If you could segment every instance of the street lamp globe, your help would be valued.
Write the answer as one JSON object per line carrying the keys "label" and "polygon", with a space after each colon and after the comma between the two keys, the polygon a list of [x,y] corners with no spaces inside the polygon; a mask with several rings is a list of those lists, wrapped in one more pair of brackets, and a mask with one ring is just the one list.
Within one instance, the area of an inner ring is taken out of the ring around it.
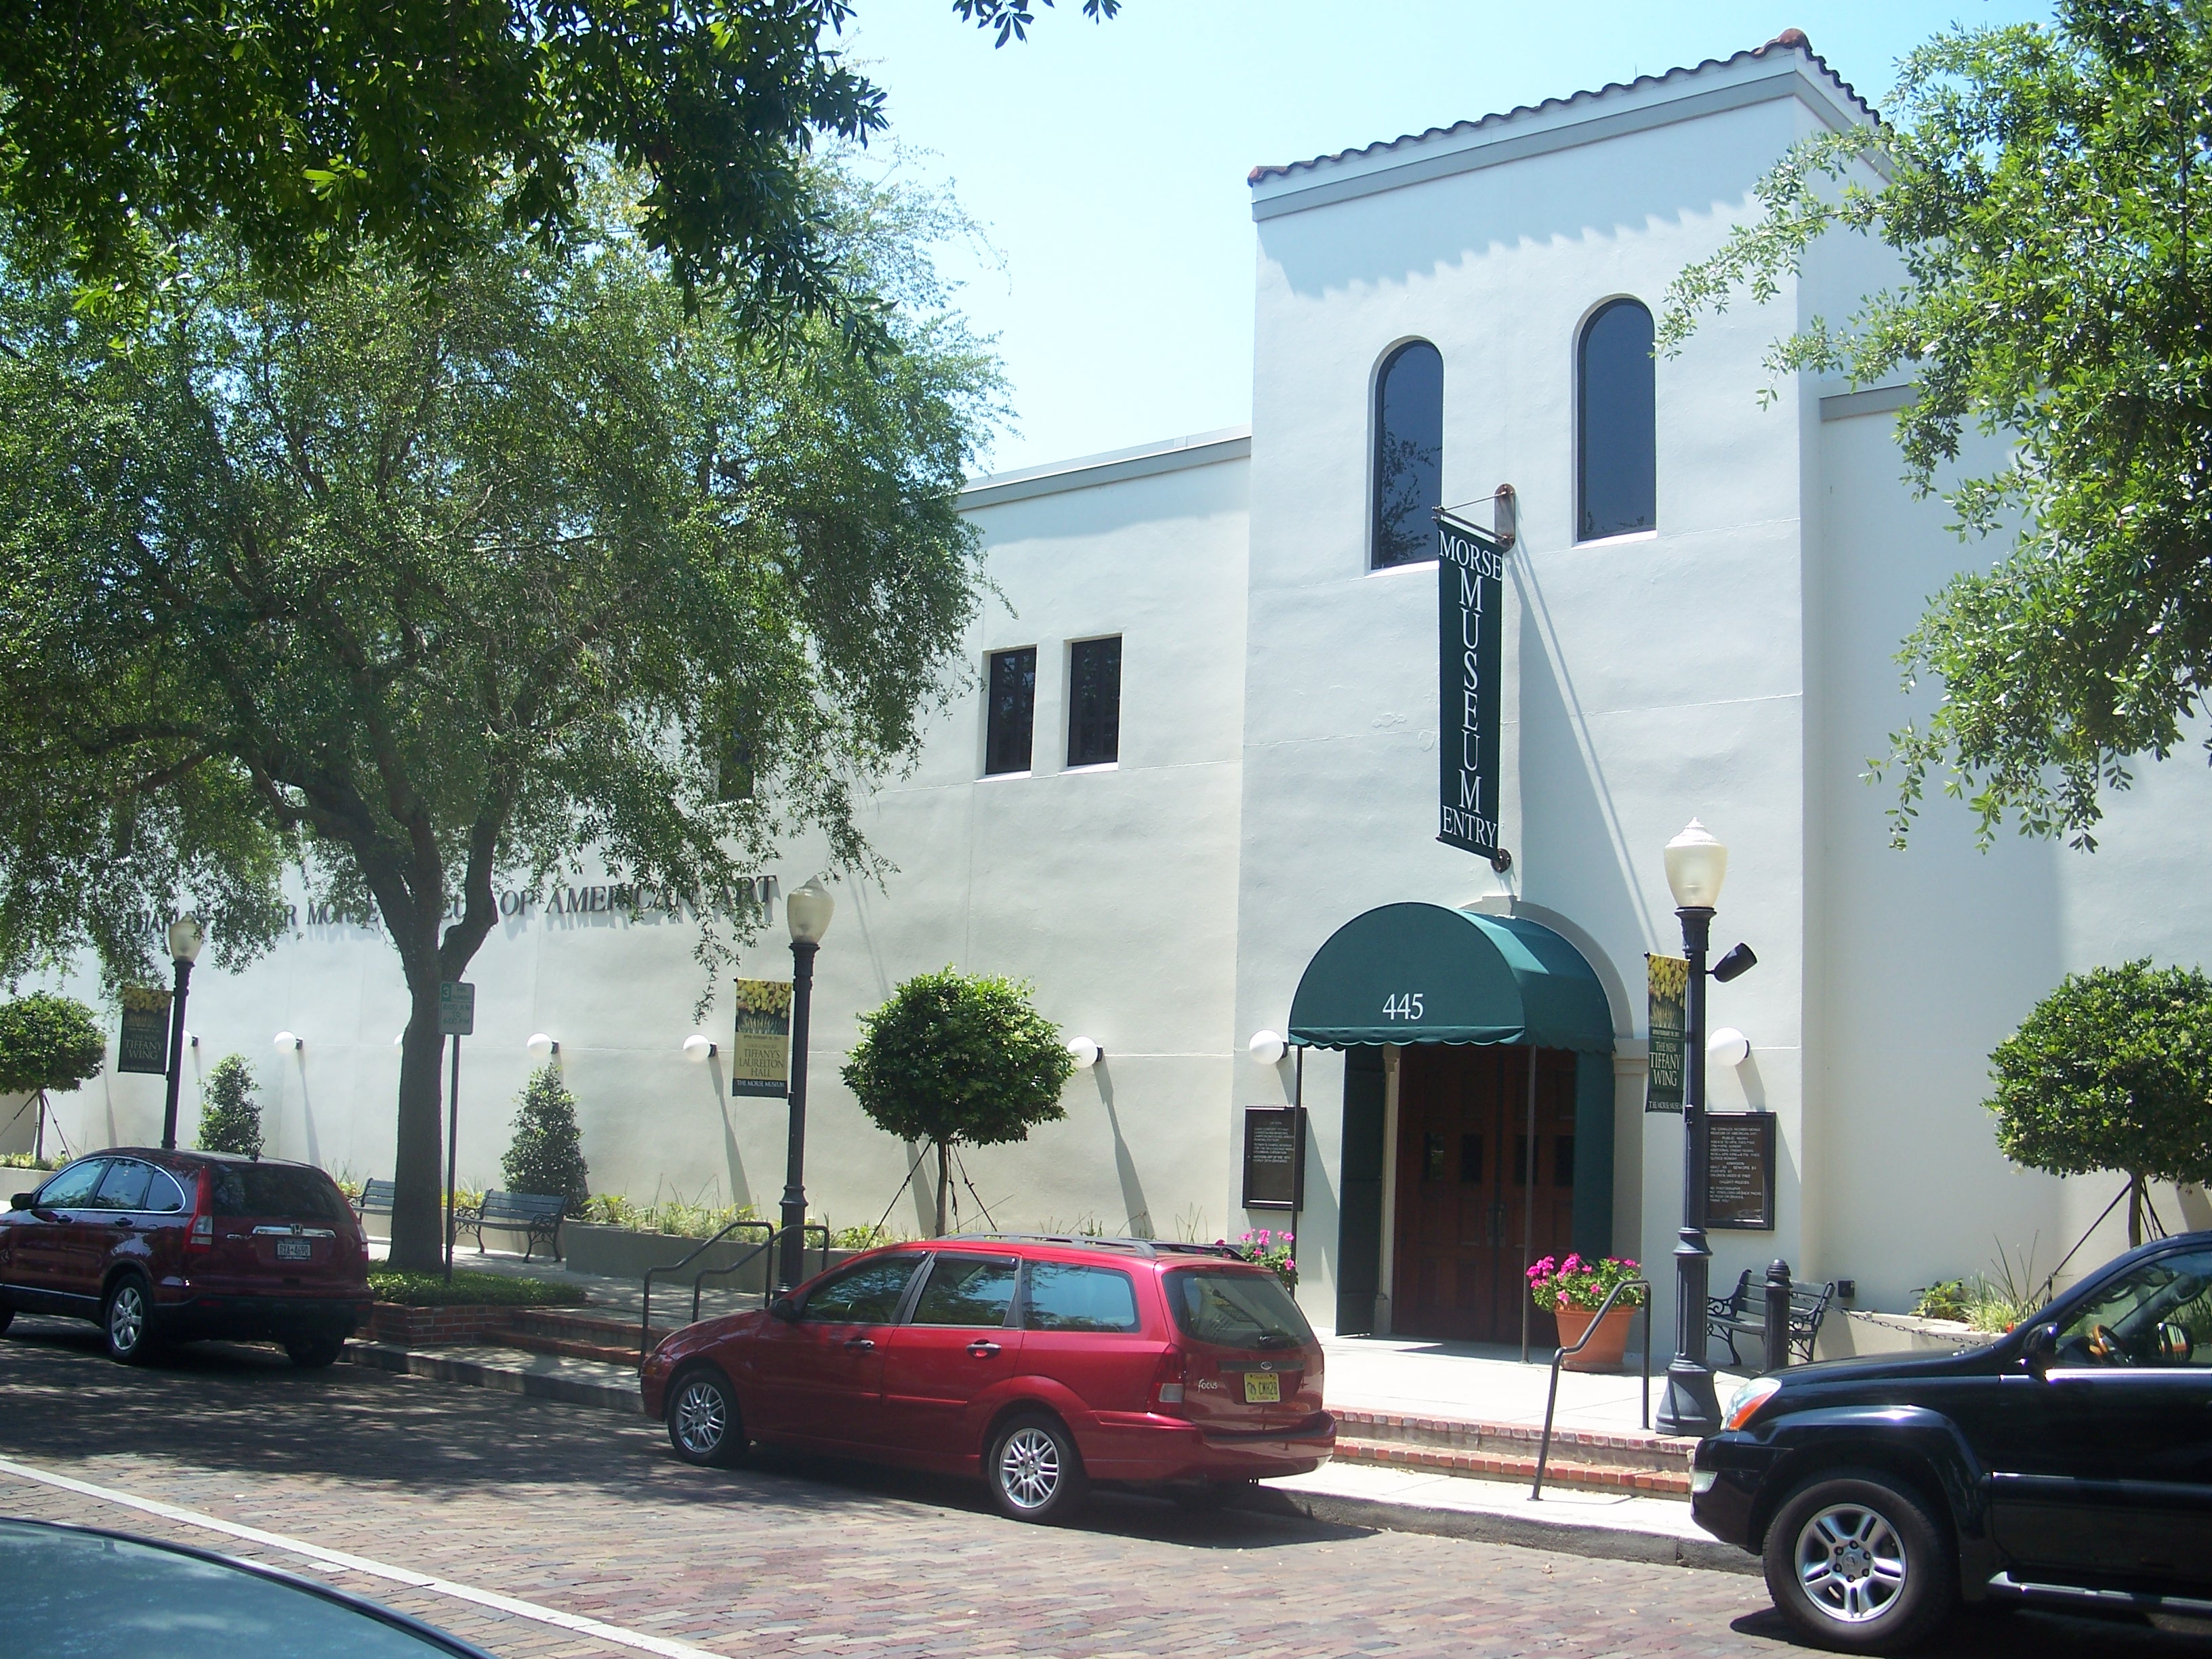
{"label": "street lamp globe", "polygon": [[787,922],[793,944],[818,945],[825,934],[834,911],[834,899],[817,876],[793,890],[785,898]]}
{"label": "street lamp globe", "polygon": [[173,961],[189,963],[195,961],[204,942],[204,929],[196,917],[187,914],[177,918],[167,928],[167,941]]}
{"label": "street lamp globe", "polygon": [[1694,817],[1681,833],[1667,844],[1663,853],[1667,878],[1678,908],[1714,909],[1726,872],[1729,849]]}

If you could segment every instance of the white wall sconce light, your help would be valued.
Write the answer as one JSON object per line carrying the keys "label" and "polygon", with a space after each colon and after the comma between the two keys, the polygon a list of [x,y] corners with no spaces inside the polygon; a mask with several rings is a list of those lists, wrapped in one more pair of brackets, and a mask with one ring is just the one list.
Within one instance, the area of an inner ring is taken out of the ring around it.
{"label": "white wall sconce light", "polygon": [[1067,1040],[1066,1047],[1073,1058],[1079,1069],[1088,1069],[1095,1066],[1103,1056],[1103,1049],[1095,1040],[1087,1036],[1079,1036]]}
{"label": "white wall sconce light", "polygon": [[1706,1046],[1707,1058],[1711,1064],[1723,1067],[1740,1066],[1749,1055],[1751,1046],[1745,1034],[1733,1027],[1723,1027],[1712,1031]]}
{"label": "white wall sconce light", "polygon": [[1282,1035],[1271,1030],[1263,1030],[1254,1034],[1248,1043],[1248,1052],[1255,1062],[1264,1066],[1271,1066],[1279,1062],[1286,1052],[1287,1045]]}
{"label": "white wall sconce light", "polygon": [[681,1050],[686,1060],[696,1064],[703,1064],[718,1053],[718,1046],[703,1034],[694,1033],[684,1039],[681,1045]]}
{"label": "white wall sconce light", "polygon": [[393,1037],[392,1046],[395,1048],[403,1048],[405,1039],[405,1031],[402,1030]]}
{"label": "white wall sconce light", "polygon": [[560,1051],[559,1041],[543,1032],[531,1034],[525,1043],[526,1053],[534,1060],[543,1060]]}
{"label": "white wall sconce light", "polygon": [[274,1048],[280,1052],[298,1052],[303,1048],[303,1039],[288,1030],[278,1032],[274,1039]]}

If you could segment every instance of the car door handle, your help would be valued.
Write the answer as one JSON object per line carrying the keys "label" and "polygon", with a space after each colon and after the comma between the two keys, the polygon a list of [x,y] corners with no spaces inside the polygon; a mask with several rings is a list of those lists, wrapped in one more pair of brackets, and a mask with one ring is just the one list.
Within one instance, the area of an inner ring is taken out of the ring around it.
{"label": "car door handle", "polygon": [[872,1351],[877,1346],[872,1340],[863,1336],[856,1336],[847,1340],[844,1346],[850,1350],[863,1352]]}
{"label": "car door handle", "polygon": [[129,1217],[118,1217],[112,1224],[118,1228],[128,1230],[135,1226],[133,1222]]}
{"label": "car door handle", "polygon": [[980,1358],[994,1358],[1001,1352],[1000,1345],[988,1340],[979,1339],[968,1345],[967,1351],[971,1356]]}

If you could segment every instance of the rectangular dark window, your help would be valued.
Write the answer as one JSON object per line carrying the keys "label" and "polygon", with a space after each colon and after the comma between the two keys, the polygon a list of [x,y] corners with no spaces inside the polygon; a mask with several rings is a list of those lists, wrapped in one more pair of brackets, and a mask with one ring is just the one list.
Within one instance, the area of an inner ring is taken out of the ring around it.
{"label": "rectangular dark window", "polygon": [[1575,1139],[1571,1134],[1554,1137],[1554,1167],[1553,1183],[1555,1187],[1571,1188],[1574,1183],[1574,1161]]}
{"label": "rectangular dark window", "polygon": [[991,653],[988,660],[987,775],[1025,772],[1031,769],[1036,653],[1033,647]]}
{"label": "rectangular dark window", "polygon": [[1462,1184],[1479,1184],[1484,1180],[1484,1157],[1483,1137],[1480,1133],[1463,1133],[1461,1138],[1461,1167],[1460,1180]]}
{"label": "rectangular dark window", "polygon": [[1075,767],[1113,763],[1118,759],[1119,713],[1121,672],[1121,640],[1119,636],[1076,642],[1071,649],[1067,766]]}
{"label": "rectangular dark window", "polygon": [[1029,1329],[1044,1331],[1134,1332],[1141,1328],[1131,1279],[1120,1270],[1060,1263],[1030,1262],[1023,1322]]}

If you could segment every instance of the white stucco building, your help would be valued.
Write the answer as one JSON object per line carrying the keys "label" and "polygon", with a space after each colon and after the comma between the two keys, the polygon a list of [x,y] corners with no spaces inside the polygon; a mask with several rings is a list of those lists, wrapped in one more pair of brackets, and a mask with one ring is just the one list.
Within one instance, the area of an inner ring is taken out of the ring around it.
{"label": "white stucco building", "polygon": [[[974,1189],[1000,1224],[1203,1236],[1294,1224],[1307,1310],[1323,1328],[1501,1336],[1516,1318],[1528,1047],[1421,1044],[1386,949],[1353,985],[1413,1040],[1297,1049],[1273,1066],[1249,1057],[1253,1033],[1288,1033],[1301,981],[1340,928],[1385,905],[1473,912],[1466,948],[1509,963],[1556,936],[1592,1001],[1538,1066],[1537,1243],[1644,1256],[1662,1286],[1680,1204],[1680,1120],[1645,1114],[1644,954],[1680,948],[1660,849],[1695,815],[1732,849],[1713,943],[1751,942],[1759,966],[1712,994],[1711,1018],[1749,1038],[1749,1058],[1712,1073],[1715,1109],[1772,1112],[1779,1154],[1773,1228],[1714,1234],[1716,1287],[1780,1255],[1803,1277],[1855,1279],[1859,1306],[1902,1309],[1920,1285],[1984,1269],[2002,1244],[2050,1267],[2111,1198],[2118,1179],[2062,1182],[2006,1166],[1983,1108],[1988,1052],[2066,971],[2143,957],[2191,964],[2212,957],[2212,897],[2191,858],[2212,781],[2186,759],[2143,768],[2090,855],[2011,838],[1977,853],[1964,809],[1931,804],[1905,852],[1888,847],[1888,792],[1861,775],[1924,702],[1901,693],[1892,653],[1949,572],[1999,550],[1955,541],[1942,503],[1909,495],[1890,427],[1908,392],[1784,379],[1762,409],[1767,343],[1884,280],[1880,249],[1832,239],[1768,307],[1735,307],[1653,366],[1648,319],[1673,277],[1752,212],[1751,185],[1796,139],[1871,118],[1854,92],[1793,36],[1752,52],[1252,175],[1257,298],[1252,425],[979,480],[966,494],[999,591],[972,640],[976,685],[933,730],[917,769],[870,804],[865,827],[897,871],[880,890],[847,881],[817,966],[809,1194],[837,1224],[873,1221],[901,1185],[911,1153],[866,1124],[836,1078],[857,1019],[908,974],[946,964],[1030,977],[1048,1014],[1105,1054],[1069,1085],[1066,1118],[1022,1146],[968,1153]],[[481,1183],[495,1176],[531,1032],[558,1037],[599,1189],[773,1203],[781,1186],[782,1103],[732,1097],[720,1067],[684,1062],[683,1038],[729,1029],[729,989],[704,1024],[684,925],[617,909],[536,906],[508,917],[474,963],[478,1025],[462,1061],[460,1168]],[[198,1066],[238,1048],[263,1076],[273,1152],[362,1176],[389,1174],[403,988],[388,947],[363,930],[314,924],[246,974],[201,973],[191,1004]],[[1508,483],[1519,507],[1504,586],[1500,832],[1510,870],[1437,842],[1437,570],[1399,532]],[[1294,1218],[1240,1206],[1243,1109],[1291,1102],[1301,1079],[1309,1127],[1304,1210]],[[108,1075],[58,1105],[72,1146],[152,1139],[161,1079]],[[787,976],[779,909],[743,971]],[[2203,1195],[2161,1194],[2167,1223],[2212,1225]],[[774,873],[787,891],[819,860],[800,844]],[[919,1231],[927,1209],[909,1194],[890,1219]],[[2121,1243],[2117,1218],[2077,1265]]]}

